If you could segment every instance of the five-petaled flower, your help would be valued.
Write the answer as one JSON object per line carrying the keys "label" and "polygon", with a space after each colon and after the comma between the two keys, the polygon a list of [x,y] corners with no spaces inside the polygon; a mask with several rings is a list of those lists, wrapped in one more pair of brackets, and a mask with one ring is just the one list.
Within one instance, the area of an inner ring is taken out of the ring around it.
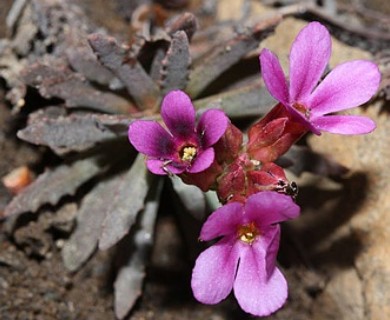
{"label": "five-petaled flower", "polygon": [[195,298],[204,304],[215,304],[226,298],[233,288],[236,299],[243,310],[254,315],[263,316],[271,314],[283,305],[287,297],[287,284],[285,278],[275,265],[277,252],[279,247],[280,227],[278,223],[299,216],[300,208],[292,200],[289,196],[270,191],[265,191],[250,196],[244,204],[237,202],[231,202],[217,209],[206,221],[201,231],[200,239],[206,241],[221,238],[218,242],[203,252],[198,258],[192,274],[192,287]]}
{"label": "five-petaled flower", "polygon": [[298,120],[314,133],[318,134],[322,131],[343,134],[361,134],[368,133],[375,129],[375,123],[368,117],[347,115],[328,115],[328,114],[358,106],[368,101],[378,90],[380,79],[380,74],[377,66],[370,61],[358,60],[343,63],[330,72],[320,84],[318,83],[330,58],[331,50],[331,38],[326,28],[318,22],[312,22],[302,29],[292,45],[289,58],[290,64],[289,87],[277,57],[270,51],[265,49],[261,52],[260,60],[262,75],[266,85],[272,96],[283,104],[294,118]]}
{"label": "five-petaled flower", "polygon": [[169,92],[163,100],[161,110],[161,116],[169,132],[165,129],[157,121],[137,120],[131,123],[129,127],[128,136],[130,141],[137,151],[144,154],[148,157],[146,164],[148,168],[153,174],[164,175],[168,173],[176,174],[180,174],[184,172],[193,173],[198,173],[203,171],[210,167],[214,160],[215,156],[213,146],[224,134],[229,121],[223,111],[216,109],[210,109],[203,113],[199,120],[198,124],[195,128],[195,110],[190,99],[184,92],[179,90]]}

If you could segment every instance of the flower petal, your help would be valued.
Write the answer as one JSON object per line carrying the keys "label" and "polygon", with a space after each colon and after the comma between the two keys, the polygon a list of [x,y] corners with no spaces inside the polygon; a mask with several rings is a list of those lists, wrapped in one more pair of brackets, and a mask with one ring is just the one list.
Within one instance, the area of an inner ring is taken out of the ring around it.
{"label": "flower petal", "polygon": [[153,173],[159,175],[166,175],[169,173],[176,174],[180,174],[184,172],[185,168],[185,167],[180,168],[171,164],[167,164],[167,160],[147,159],[146,164],[147,168]]}
{"label": "flower petal", "polygon": [[292,219],[298,216],[300,212],[300,207],[294,203],[290,196],[271,191],[263,191],[250,196],[245,204],[245,218],[248,222],[255,221],[258,226],[267,226],[290,219]]}
{"label": "flower petal", "polygon": [[129,125],[128,136],[131,143],[135,148],[139,152],[151,157],[161,158],[168,159],[173,156],[176,150],[176,146],[172,136],[158,123],[154,121],[136,120]]}
{"label": "flower petal", "polygon": [[200,136],[200,140],[203,148],[207,148],[213,145],[222,137],[226,130],[228,125],[229,120],[225,114],[222,110],[214,109],[210,109],[203,113],[199,121],[197,128],[198,135]]}
{"label": "flower petal", "polygon": [[319,135],[321,134],[319,130],[313,125],[311,121],[307,119],[304,115],[291,106],[286,106],[286,108],[288,111],[293,120],[294,120],[303,125],[308,130],[312,132],[317,135]]}
{"label": "flower petal", "polygon": [[162,104],[161,111],[161,115],[165,123],[172,134],[176,137],[184,139],[194,135],[195,123],[195,110],[189,96],[182,91],[176,90],[168,93],[164,98]]}
{"label": "flower petal", "polygon": [[219,208],[208,217],[201,230],[200,239],[206,241],[212,240],[220,236],[235,235],[237,231],[238,226],[242,223],[243,215],[243,205],[238,202],[231,202]]}
{"label": "flower petal", "polygon": [[317,22],[312,22],[302,29],[296,38],[292,46],[289,59],[290,59],[290,103],[299,102],[305,100],[309,96],[313,89],[317,84],[321,77],[329,60],[331,53],[331,38],[327,29],[321,24]]}
{"label": "flower petal", "polygon": [[366,102],[375,94],[378,89],[380,80],[380,74],[377,66],[373,62],[362,60],[357,60],[344,63],[333,69],[319,85],[310,97],[308,103],[311,108],[312,117],[314,118],[321,115],[339,111],[358,106]]}
{"label": "flower petal", "polygon": [[261,71],[263,79],[268,90],[273,97],[285,105],[287,105],[289,100],[289,94],[286,79],[283,71],[278,59],[271,51],[267,49],[263,49],[261,52],[259,59],[260,59]]}
{"label": "flower petal", "polygon": [[203,171],[209,168],[213,162],[215,157],[215,153],[213,148],[208,148],[208,149],[201,151],[194,160],[190,167],[187,170],[187,172],[192,173],[198,173]]}
{"label": "flower petal", "polygon": [[267,316],[279,309],[286,301],[288,292],[286,280],[279,270],[275,267],[272,273],[267,277],[264,248],[246,245],[240,247],[240,260],[236,277],[234,284],[234,293],[239,304],[243,310],[257,316]]}
{"label": "flower petal", "polygon": [[229,239],[224,239],[220,241],[200,254],[196,261],[196,263],[192,273],[191,285],[195,298],[199,301],[206,304],[215,304],[226,298],[229,294],[231,292],[239,258],[238,249],[235,245],[235,241],[234,237]]}
{"label": "flower petal", "polygon": [[376,127],[376,125],[374,121],[367,117],[362,116],[344,115],[331,115],[327,116],[324,116],[317,119],[313,120],[313,124],[317,126],[320,130],[325,131],[332,133],[350,135],[364,134],[372,132]]}
{"label": "flower petal", "polygon": [[[262,240],[266,243],[266,266],[267,278],[271,277],[276,267],[276,260],[279,248],[280,236],[280,223],[272,226],[265,228],[261,230],[262,234],[261,240]],[[254,242],[253,246],[257,247],[261,242]],[[261,244],[264,248],[265,244]],[[260,250],[258,247],[256,250]]]}

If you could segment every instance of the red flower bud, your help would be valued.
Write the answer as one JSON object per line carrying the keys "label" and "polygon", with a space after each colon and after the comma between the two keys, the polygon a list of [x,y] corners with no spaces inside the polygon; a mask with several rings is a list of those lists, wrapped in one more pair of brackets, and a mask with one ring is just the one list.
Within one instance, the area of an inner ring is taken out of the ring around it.
{"label": "red flower bud", "polygon": [[301,123],[294,120],[286,110],[282,104],[278,104],[263,118],[251,127],[248,133],[249,142],[248,143],[247,151],[251,158],[258,160],[265,163],[274,161],[286,152],[307,130]]}

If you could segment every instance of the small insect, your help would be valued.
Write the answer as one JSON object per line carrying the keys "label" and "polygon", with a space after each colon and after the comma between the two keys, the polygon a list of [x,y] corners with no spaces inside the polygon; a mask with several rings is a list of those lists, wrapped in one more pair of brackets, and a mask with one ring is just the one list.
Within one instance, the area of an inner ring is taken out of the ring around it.
{"label": "small insect", "polygon": [[275,191],[289,195],[295,200],[298,194],[299,189],[298,188],[297,184],[293,181],[289,183],[287,183],[283,180],[278,180],[277,187],[276,185]]}

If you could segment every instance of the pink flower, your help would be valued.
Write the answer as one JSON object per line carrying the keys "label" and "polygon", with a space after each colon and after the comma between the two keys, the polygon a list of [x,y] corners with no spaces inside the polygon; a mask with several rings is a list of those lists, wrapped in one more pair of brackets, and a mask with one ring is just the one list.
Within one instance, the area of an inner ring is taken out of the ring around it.
{"label": "pink flower", "polygon": [[148,169],[153,173],[160,175],[164,175],[168,173],[179,174],[184,172],[193,173],[198,173],[203,171],[210,167],[213,162],[215,157],[215,153],[212,147],[223,135],[227,127],[229,121],[223,111],[216,109],[210,109],[203,113],[196,128],[195,127],[195,110],[189,97],[183,92],[178,90],[169,92],[163,100],[161,110],[161,115],[164,122],[169,131],[165,130],[157,121],[137,120],[131,123],[129,127],[128,136],[130,141],[137,151],[148,156],[147,165]]}
{"label": "pink flower", "polygon": [[296,38],[292,46],[289,58],[290,62],[290,75],[289,88],[277,57],[271,51],[264,49],[260,55],[260,60],[262,75],[266,85],[272,96],[283,104],[294,118],[299,119],[308,129],[317,134],[321,131],[343,134],[362,134],[371,132],[376,128],[375,123],[367,117],[347,115],[327,115],[332,113],[358,106],[368,101],[378,90],[380,79],[380,74],[377,66],[373,62],[362,60],[357,60],[344,63],[338,66],[328,74],[322,82],[318,84],[331,55],[331,38],[326,28],[318,22],[312,22],[302,29]]}
{"label": "pink flower", "polygon": [[195,298],[204,304],[215,304],[226,298],[233,288],[236,299],[243,310],[254,315],[263,316],[271,314],[283,305],[287,297],[287,283],[283,275],[275,265],[279,246],[280,232],[280,227],[278,223],[298,216],[300,209],[288,196],[274,192],[265,191],[249,196],[245,204],[238,202],[231,202],[217,209],[206,221],[201,231],[200,239],[206,241],[221,238],[218,242],[203,252],[197,259],[192,275],[192,288]]}

